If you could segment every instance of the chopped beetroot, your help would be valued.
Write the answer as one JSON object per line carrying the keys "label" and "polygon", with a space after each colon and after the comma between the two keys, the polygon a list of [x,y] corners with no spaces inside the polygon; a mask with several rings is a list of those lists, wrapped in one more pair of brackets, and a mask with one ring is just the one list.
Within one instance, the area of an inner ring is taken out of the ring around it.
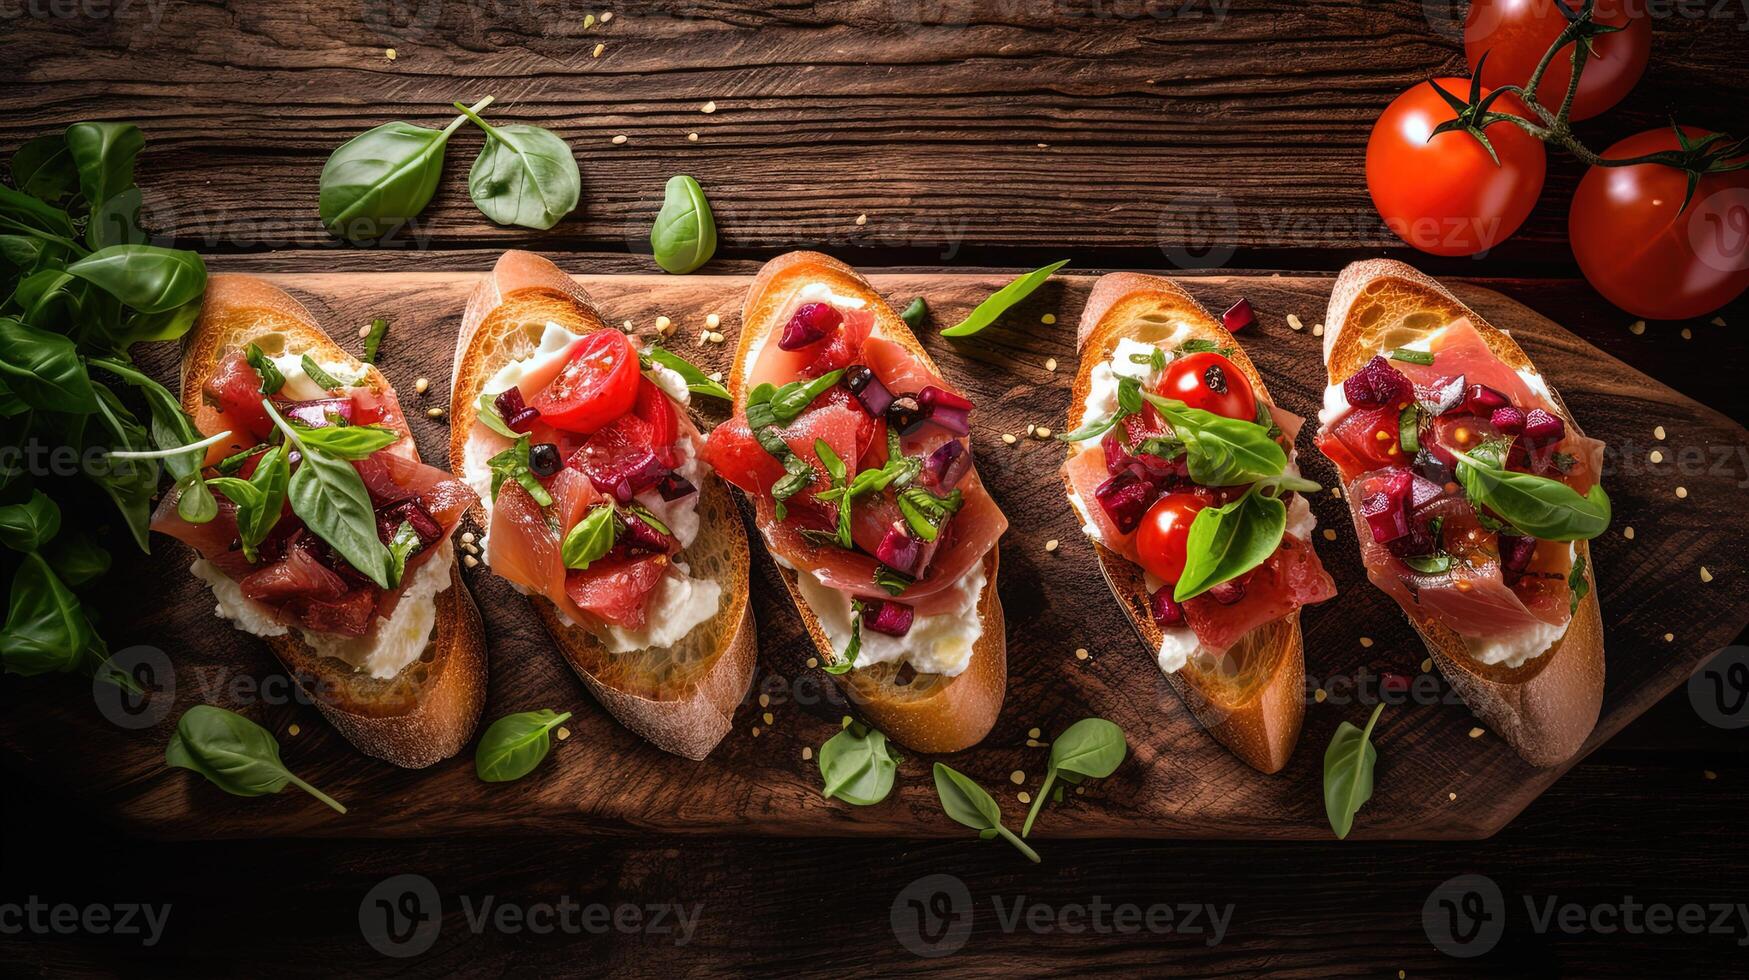
{"label": "chopped beetroot", "polygon": [[1150,599],[1150,608],[1153,621],[1161,628],[1185,625],[1185,615],[1182,605],[1173,599],[1174,584],[1167,583],[1153,593]]}
{"label": "chopped beetroot", "polygon": [[895,525],[888,528],[875,552],[875,557],[882,563],[898,572],[914,576],[923,553],[923,542],[913,536],[901,526]]}
{"label": "chopped beetroot", "polygon": [[865,601],[862,616],[862,622],[865,627],[875,632],[897,637],[902,637],[908,633],[912,625],[914,617],[913,609],[908,605],[890,601]]}
{"label": "chopped beetroot", "polygon": [[335,425],[335,418],[342,420],[344,424],[351,424],[353,417],[353,402],[348,398],[336,398],[289,402],[276,406],[283,416],[311,428],[320,428]]}
{"label": "chopped beetroot", "polygon": [[1502,433],[1509,434],[1517,434],[1525,430],[1526,422],[1526,414],[1515,406],[1507,405],[1493,410],[1489,417],[1491,424]]}
{"label": "chopped beetroot", "polygon": [[663,475],[657,484],[657,488],[664,501],[673,501],[697,492],[697,488],[688,480],[677,472],[672,471]]}
{"label": "chopped beetroot", "polygon": [[442,526],[415,500],[409,499],[380,508],[376,514],[377,528],[380,540],[386,543],[392,540],[402,523],[409,523],[420,540],[421,548],[429,546],[443,536]]}
{"label": "chopped beetroot", "polygon": [[1510,405],[1510,400],[1503,393],[1489,386],[1474,383],[1466,388],[1463,406],[1467,413],[1488,417],[1496,410]]}
{"label": "chopped beetroot", "polygon": [[494,406],[505,423],[511,430],[520,433],[528,433],[541,416],[539,410],[526,405],[520,389],[513,385],[494,398]]}
{"label": "chopped beetroot", "polygon": [[798,308],[786,325],[779,342],[780,349],[787,351],[799,350],[823,339],[836,330],[843,322],[843,315],[828,303],[807,303]]}
{"label": "chopped beetroot", "polygon": [[1416,391],[1417,400],[1425,404],[1434,416],[1442,416],[1458,410],[1466,410],[1466,392],[1472,386],[1467,386],[1465,376],[1458,375],[1450,378],[1442,378],[1427,386],[1417,386]]}
{"label": "chopped beetroot", "polygon": [[1148,510],[1160,493],[1150,485],[1127,472],[1104,481],[1095,491],[1096,500],[1120,532],[1127,535],[1135,531]]}
{"label": "chopped beetroot", "polygon": [[1367,523],[1376,542],[1388,543],[1409,534],[1409,499],[1413,481],[1411,472],[1402,468],[1374,481],[1361,501],[1360,513]]}
{"label": "chopped beetroot", "polygon": [[1414,389],[1409,380],[1382,356],[1376,356],[1344,383],[1344,393],[1349,405],[1360,408],[1370,408],[1396,405],[1412,397]]}
{"label": "chopped beetroot", "polygon": [[1523,435],[1524,439],[1534,446],[1542,446],[1561,441],[1565,435],[1565,424],[1561,418],[1541,408],[1535,408],[1526,414]]}
{"label": "chopped beetroot", "polygon": [[1223,327],[1230,333],[1236,333],[1251,325],[1255,322],[1255,314],[1247,299],[1242,298],[1224,312],[1221,317]]}
{"label": "chopped beetroot", "polygon": [[1122,440],[1116,431],[1109,431],[1101,438],[1101,445],[1104,455],[1108,473],[1114,476],[1127,470],[1138,459],[1125,449]]}
{"label": "chopped beetroot", "polygon": [[932,422],[953,433],[962,436],[969,434],[969,413],[973,406],[969,400],[933,385],[924,387],[916,398],[922,418]]}
{"label": "chopped beetroot", "polygon": [[1409,510],[1414,512],[1443,496],[1445,492],[1443,483],[1437,483],[1411,470],[1411,483],[1409,499]]}

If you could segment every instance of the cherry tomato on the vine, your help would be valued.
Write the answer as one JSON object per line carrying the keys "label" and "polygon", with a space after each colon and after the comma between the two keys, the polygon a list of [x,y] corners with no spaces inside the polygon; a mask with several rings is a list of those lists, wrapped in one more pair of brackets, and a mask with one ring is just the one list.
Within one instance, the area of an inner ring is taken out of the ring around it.
{"label": "cherry tomato on the vine", "polygon": [[1162,396],[1183,401],[1187,406],[1230,418],[1254,422],[1257,417],[1257,404],[1254,392],[1243,373],[1227,358],[1216,352],[1198,352],[1183,355],[1172,361],[1166,370],[1158,391]]}
{"label": "cherry tomato on the vine", "polygon": [[1159,498],[1148,510],[1137,530],[1135,539],[1138,558],[1145,570],[1164,582],[1175,583],[1182,577],[1187,559],[1187,538],[1196,514],[1208,505],[1202,498],[1192,493],[1169,493]]}
{"label": "cherry tomato on the vine", "polygon": [[[1465,25],[1465,51],[1473,76],[1480,69],[1483,84],[1491,88],[1504,84],[1523,86],[1569,22],[1556,5],[1563,0],[1472,0]],[[1646,68],[1651,44],[1650,26],[1643,3],[1630,3],[1626,0],[1597,0],[1592,18],[1600,25],[1623,29],[1592,38],[1593,54],[1588,55],[1570,111],[1571,121],[1594,117],[1618,103],[1634,87]],[[1537,101],[1553,113],[1560,106],[1572,79],[1572,46],[1558,51],[1545,71],[1536,93]],[[1489,57],[1485,66],[1480,65],[1483,54]]]}
{"label": "cherry tomato on the vine", "polygon": [[[1639,164],[1625,167],[1593,166],[1583,177],[1574,196],[1569,216],[1569,236],[1575,257],[1588,281],[1611,302],[1634,315],[1651,319],[1679,319],[1703,315],[1725,305],[1749,288],[1749,170],[1703,175],[1685,209],[1688,176],[1682,169],[1658,164]],[[1630,158],[1681,148],[1674,129],[1667,127],[1630,136],[1602,153],[1604,159]],[[1710,132],[1685,126],[1682,130],[1691,144],[1709,136]]]}
{"label": "cherry tomato on the vine", "polygon": [[[1462,256],[1488,250],[1514,233],[1532,210],[1545,178],[1546,156],[1542,143],[1510,122],[1498,121],[1483,130],[1499,157],[1498,165],[1476,137],[1460,130],[1431,135],[1438,126],[1457,117],[1455,110],[1426,82],[1398,96],[1375,123],[1367,146],[1366,171],[1368,188],[1378,212],[1391,230],[1411,246],[1435,255]],[[1435,81],[1443,90],[1467,101],[1471,85],[1468,79],[1443,78]],[[1492,103],[1493,110],[1529,117],[1529,109],[1509,94]]]}

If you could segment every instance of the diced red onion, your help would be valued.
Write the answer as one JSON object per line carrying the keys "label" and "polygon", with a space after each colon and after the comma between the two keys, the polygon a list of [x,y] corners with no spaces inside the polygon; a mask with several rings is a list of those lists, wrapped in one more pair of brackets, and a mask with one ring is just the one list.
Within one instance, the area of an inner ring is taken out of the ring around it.
{"label": "diced red onion", "polygon": [[1523,435],[1525,440],[1533,445],[1539,446],[1559,442],[1565,436],[1565,424],[1561,418],[1541,408],[1535,408],[1526,414]]}
{"label": "diced red onion", "polygon": [[1207,594],[1223,605],[1232,605],[1243,599],[1246,591],[1243,581],[1235,579],[1212,586],[1207,590]]}
{"label": "diced red onion", "polygon": [[1415,512],[1443,496],[1445,492],[1443,483],[1438,483],[1412,471],[1409,499],[1409,508],[1411,512]]}
{"label": "diced red onion", "polygon": [[876,418],[883,416],[894,401],[894,396],[866,365],[855,365],[847,369],[842,382],[853,394],[867,413]]}
{"label": "diced red onion", "polygon": [[807,303],[798,308],[785,327],[779,342],[780,349],[787,351],[796,351],[819,341],[838,328],[843,322],[842,314],[828,303]]}
{"label": "diced red onion", "polygon": [[1095,499],[1121,533],[1128,534],[1134,531],[1159,495],[1158,491],[1149,484],[1126,472],[1105,481],[1094,491]]}
{"label": "diced red onion", "polygon": [[1230,333],[1236,333],[1249,326],[1255,322],[1255,314],[1247,299],[1242,298],[1224,312],[1221,318],[1223,327]]}
{"label": "diced red onion", "polygon": [[1493,410],[1489,417],[1492,425],[1502,433],[1511,434],[1517,434],[1524,431],[1526,424],[1526,414],[1519,409],[1510,405],[1506,405]]}
{"label": "diced red onion", "polygon": [[880,600],[865,601],[862,617],[863,625],[870,630],[890,636],[901,637],[908,633],[913,623],[914,613],[911,607],[902,603]]}
{"label": "diced red onion", "polygon": [[936,386],[929,385],[924,387],[917,397],[920,407],[927,409],[934,407],[942,407],[969,411],[974,407],[971,401],[957,394]]}
{"label": "diced red onion", "polygon": [[391,540],[403,522],[408,523],[419,538],[422,547],[428,546],[442,536],[443,530],[441,525],[414,500],[406,500],[381,508],[376,515],[379,538],[386,543]]}
{"label": "diced red onion", "polygon": [[688,480],[677,472],[671,471],[662,476],[657,485],[658,490],[664,501],[673,501],[697,492],[697,488]]}
{"label": "diced red onion", "polygon": [[925,461],[921,477],[926,484],[944,490],[952,489],[969,470],[972,464],[971,456],[956,438],[945,442],[930,454]]}
{"label": "diced red onion", "polygon": [[1168,583],[1152,594],[1150,604],[1153,621],[1162,628],[1185,625],[1185,615],[1182,605],[1173,599],[1174,584]]}
{"label": "diced red onion", "polygon": [[1362,499],[1360,513],[1367,522],[1375,541],[1383,545],[1409,534],[1409,519],[1408,502],[1413,476],[1406,468],[1394,472],[1376,483],[1373,490]]}
{"label": "diced red onion", "polygon": [[666,553],[669,549],[669,538],[633,512],[622,512],[625,528],[625,542],[629,549],[637,552],[654,553]]}
{"label": "diced red onion", "polygon": [[910,534],[902,527],[896,525],[889,527],[875,551],[875,557],[883,564],[901,573],[908,575],[915,575],[917,566],[922,554],[922,542]]}
{"label": "diced red onion", "polygon": [[505,423],[513,432],[524,433],[530,431],[533,425],[541,416],[539,411],[526,405],[519,388],[513,385],[495,397],[494,406]]}
{"label": "diced red onion", "polygon": [[1510,401],[1506,395],[1491,387],[1480,384],[1474,384],[1467,387],[1462,405],[1467,412],[1485,417],[1490,416],[1497,409],[1510,406]]}
{"label": "diced red onion", "polygon": [[1534,554],[1537,539],[1529,537],[1502,534],[1497,537],[1502,569],[1514,576],[1522,574],[1527,568]]}
{"label": "diced red onion", "polygon": [[[654,452],[646,450],[630,454],[605,466],[597,464],[580,467],[587,473],[598,491],[610,494],[621,504],[629,503],[636,494],[656,486],[669,471]],[[589,452],[589,446],[583,446],[578,453]]]}
{"label": "diced red onion", "polygon": [[320,399],[291,402],[278,406],[280,412],[289,420],[295,420],[311,428],[321,428],[333,425],[330,415],[337,416],[350,423],[353,417],[353,402],[348,398]]}
{"label": "diced red onion", "polygon": [[1382,356],[1376,356],[1357,372],[1343,383],[1344,393],[1349,405],[1360,408],[1370,408],[1397,404],[1411,397],[1414,389],[1408,379]]}

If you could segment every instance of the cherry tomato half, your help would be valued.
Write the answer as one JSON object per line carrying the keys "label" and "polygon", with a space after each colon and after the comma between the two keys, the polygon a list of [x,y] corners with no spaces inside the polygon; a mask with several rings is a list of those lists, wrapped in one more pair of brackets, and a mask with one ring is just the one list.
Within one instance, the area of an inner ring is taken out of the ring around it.
{"label": "cherry tomato half", "polygon": [[[1472,0],[1465,25],[1464,45],[1472,75],[1476,74],[1483,54],[1489,58],[1481,73],[1483,84],[1491,88],[1504,84],[1525,85],[1541,59],[1569,23],[1556,5],[1562,0]],[[1593,54],[1588,56],[1570,112],[1573,121],[1594,117],[1615,105],[1634,87],[1646,68],[1651,44],[1650,27],[1643,2],[1631,5],[1625,0],[1597,0],[1593,17],[1597,24],[1622,29],[1592,39]],[[1558,109],[1572,78],[1572,46],[1559,51],[1545,71],[1536,93],[1537,100],[1552,112]]]}
{"label": "cherry tomato half", "polygon": [[1200,352],[1183,355],[1170,363],[1158,390],[1162,396],[1182,401],[1188,406],[1230,418],[1254,422],[1257,418],[1257,402],[1249,382],[1239,368],[1224,356],[1214,352]]}
{"label": "cherry tomato half", "polygon": [[1195,517],[1207,504],[1202,498],[1192,493],[1169,493],[1159,498],[1146,513],[1136,532],[1135,542],[1139,561],[1148,572],[1164,582],[1175,583],[1182,577],[1187,559],[1187,538]]}
{"label": "cherry tomato half", "polygon": [[[1699,316],[1725,305],[1749,288],[1749,170],[1703,176],[1685,210],[1686,173],[1657,163],[1625,167],[1592,167],[1578,184],[1569,215],[1569,238],[1576,258],[1586,278],[1608,300],[1632,314],[1650,319],[1678,319]],[[1662,128],[1630,136],[1601,154],[1606,158],[1624,158],[1680,148],[1674,129]],[[1707,131],[1684,126],[1683,132],[1692,143],[1710,135]]]}
{"label": "cherry tomato half", "polygon": [[640,376],[637,355],[623,333],[612,328],[594,331],[573,347],[569,361],[549,385],[527,400],[530,406],[540,411],[543,421],[556,427],[581,434],[591,433],[629,411],[636,400]]}
{"label": "cherry tomato half", "polygon": [[[1544,183],[1546,156],[1542,143],[1511,123],[1497,122],[1483,130],[1499,157],[1498,165],[1480,142],[1467,132],[1451,131],[1429,138],[1436,127],[1457,117],[1455,111],[1425,82],[1400,95],[1380,116],[1369,137],[1366,161],[1367,185],[1376,209],[1389,228],[1409,245],[1434,255],[1468,256],[1491,248],[1515,232],[1532,210]],[[1438,78],[1441,89],[1467,100],[1471,84],[1468,79]],[[1492,104],[1495,110],[1529,116],[1528,108],[1508,94]]]}

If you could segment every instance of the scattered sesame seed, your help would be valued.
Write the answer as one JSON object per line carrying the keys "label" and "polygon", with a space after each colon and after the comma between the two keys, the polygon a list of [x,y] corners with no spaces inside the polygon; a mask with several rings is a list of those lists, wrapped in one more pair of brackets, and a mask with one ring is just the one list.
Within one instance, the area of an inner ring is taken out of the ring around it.
{"label": "scattered sesame seed", "polygon": [[617,145],[626,143],[628,139],[627,135],[621,134],[613,137],[611,141],[612,143]]}
{"label": "scattered sesame seed", "polygon": [[801,750],[801,758],[804,760],[811,760],[813,757],[813,751],[811,747],[803,747]]}
{"label": "scattered sesame seed", "polygon": [[1712,582],[1714,577],[1706,566],[1701,566],[1699,573],[1700,578],[1703,583],[1708,583]]}
{"label": "scattered sesame seed", "polygon": [[1406,971],[1400,969],[1397,974],[1399,980],[1405,980],[1406,976]]}
{"label": "scattered sesame seed", "polygon": [[1318,703],[1323,703],[1328,696],[1326,691],[1319,687],[1314,693],[1314,700]]}
{"label": "scattered sesame seed", "polygon": [[1026,739],[1026,746],[1036,748],[1043,747],[1045,743],[1033,738]]}
{"label": "scattered sesame seed", "polygon": [[1661,451],[1657,450],[1653,450],[1649,455],[1649,461],[1655,464],[1662,462],[1664,457]]}
{"label": "scattered sesame seed", "polygon": [[1057,318],[1054,314],[1046,313],[1041,318],[1041,323],[1048,325],[1056,324]]}
{"label": "scattered sesame seed", "polygon": [[371,325],[368,323],[359,328],[357,332],[358,338],[363,339],[368,337],[372,329]]}
{"label": "scattered sesame seed", "polygon": [[477,558],[470,554],[471,555],[465,555],[463,560],[465,567],[470,568],[478,567],[479,561]]}
{"label": "scattered sesame seed", "polygon": [[601,57],[605,49],[605,43],[599,43],[593,48],[592,57],[597,59]]}
{"label": "scattered sesame seed", "polygon": [[439,407],[433,407],[428,409],[426,413],[430,418],[435,419],[441,418],[445,414],[443,409]]}
{"label": "scattered sesame seed", "polygon": [[461,540],[464,545],[471,545],[477,540],[475,535],[470,531],[465,531],[461,536]]}
{"label": "scattered sesame seed", "polygon": [[556,732],[556,736],[559,741],[563,741],[567,739],[571,736],[570,730],[566,727],[561,726]]}
{"label": "scattered sesame seed", "polygon": [[1017,785],[1022,785],[1025,781],[1025,773],[1021,770],[1015,770],[1010,775],[1011,782]]}
{"label": "scattered sesame seed", "polygon": [[300,734],[302,729],[295,722],[288,727],[287,731],[289,735],[294,737]]}
{"label": "scattered sesame seed", "polygon": [[1666,429],[1661,425],[1659,425],[1654,428],[1653,433],[1655,438],[1661,441],[1666,439]]}
{"label": "scattered sesame seed", "polygon": [[1075,795],[1085,795],[1086,790],[1086,786],[1077,786],[1075,790]]}
{"label": "scattered sesame seed", "polygon": [[1343,495],[1341,486],[1333,486],[1331,489],[1331,496],[1337,499],[1341,499]]}
{"label": "scattered sesame seed", "polygon": [[658,332],[665,335],[671,332],[673,327],[672,321],[668,316],[662,315],[658,315],[655,321],[655,326]]}
{"label": "scattered sesame seed", "polygon": [[717,109],[717,106],[714,100],[706,102],[701,108],[701,112],[708,114],[714,113]]}
{"label": "scattered sesame seed", "polygon": [[1679,486],[1675,489],[1675,496],[1679,499],[1686,499],[1688,492],[1686,488],[1687,487]]}
{"label": "scattered sesame seed", "polygon": [[699,134],[696,132],[689,132],[687,135],[687,140],[691,142],[697,142],[699,139]]}
{"label": "scattered sesame seed", "polygon": [[1373,644],[1373,640],[1369,637],[1363,636],[1359,638],[1360,645],[1364,648],[1370,648]]}
{"label": "scattered sesame seed", "polygon": [[1054,373],[1058,368],[1058,361],[1054,358],[1048,358],[1045,363],[1046,370]]}
{"label": "scattered sesame seed", "polygon": [[1304,329],[1303,321],[1295,314],[1291,313],[1287,315],[1287,322],[1292,330],[1299,331]]}
{"label": "scattered sesame seed", "polygon": [[1674,641],[1674,634],[1667,632],[1664,636],[1664,641],[1668,643]]}
{"label": "scattered sesame seed", "polygon": [[1050,539],[1046,541],[1044,548],[1048,552],[1054,552],[1059,546],[1059,541],[1056,539]]}
{"label": "scattered sesame seed", "polygon": [[806,666],[809,668],[814,668],[818,666],[818,659],[815,657],[809,657],[806,661]]}
{"label": "scattered sesame seed", "polygon": [[1484,729],[1480,727],[1473,727],[1469,732],[1469,737],[1474,738],[1480,738],[1484,733]]}
{"label": "scattered sesame seed", "polygon": [[610,11],[605,11],[600,16],[600,23],[605,24],[612,20],[614,13]]}
{"label": "scattered sesame seed", "polygon": [[584,29],[587,30],[593,27],[596,22],[596,16],[593,14],[589,14],[585,16],[584,23]]}
{"label": "scattered sesame seed", "polygon": [[768,725],[774,724],[774,714],[770,712],[766,712],[762,714],[763,721]]}
{"label": "scattered sesame seed", "polygon": [[758,699],[759,703],[761,707],[768,707],[770,703],[770,698],[768,694],[761,694]]}
{"label": "scattered sesame seed", "polygon": [[709,342],[710,331],[707,329],[701,331],[698,338],[697,345],[702,346]]}
{"label": "scattered sesame seed", "polygon": [[721,318],[719,314],[715,313],[711,313],[706,316],[705,320],[706,326],[715,331],[720,326]]}
{"label": "scattered sesame seed", "polygon": [[1717,779],[1717,772],[1710,770],[1703,770],[1703,775],[1705,779],[1710,781]]}
{"label": "scattered sesame seed", "polygon": [[854,223],[859,226],[863,226],[867,224],[867,218],[866,214],[859,214]]}
{"label": "scattered sesame seed", "polygon": [[1017,438],[1012,433],[1004,433],[1001,438],[1002,438],[1003,442],[1009,445],[1013,445],[1017,442]]}
{"label": "scattered sesame seed", "polygon": [[1431,672],[1433,668],[1433,662],[1431,656],[1423,660],[1420,666],[1422,672]]}
{"label": "scattered sesame seed", "polygon": [[1630,526],[1626,526],[1623,531],[1624,538],[1628,540],[1633,540],[1635,535],[1634,527]]}
{"label": "scattered sesame seed", "polygon": [[1454,792],[1450,792],[1448,795],[1448,800],[1453,801],[1457,800],[1457,794]]}
{"label": "scattered sesame seed", "polygon": [[1052,435],[1052,430],[1048,427],[1036,427],[1034,434],[1038,439],[1049,439]]}
{"label": "scattered sesame seed", "polygon": [[1644,334],[1646,327],[1646,322],[1643,320],[1637,320],[1630,324],[1628,328],[1631,333],[1637,336]]}
{"label": "scattered sesame seed", "polygon": [[1324,326],[1322,323],[1318,323],[1313,326],[1311,333],[1315,337],[1321,337],[1324,332]]}
{"label": "scattered sesame seed", "polygon": [[1322,533],[1325,540],[1330,541],[1335,541],[1337,538],[1337,534],[1333,529],[1325,528]]}
{"label": "scattered sesame seed", "polygon": [[1048,144],[1042,142],[1036,144],[1037,148],[1044,149],[1048,148]]}
{"label": "scattered sesame seed", "polygon": [[1680,335],[1683,340],[1691,340],[1693,336],[1691,328],[1681,328]]}
{"label": "scattered sesame seed", "polygon": [[1035,727],[1029,730],[1028,735],[1030,739],[1039,739],[1042,735],[1042,729]]}
{"label": "scattered sesame seed", "polygon": [[1017,794],[1018,803],[1026,804],[1031,804],[1031,798],[1029,793],[1022,791]]}
{"label": "scattered sesame seed", "polygon": [[1088,650],[1084,648],[1079,648],[1075,650],[1075,657],[1079,660],[1087,660],[1090,655]]}
{"label": "scattered sesame seed", "polygon": [[390,61],[395,61],[397,58],[397,51],[393,48],[387,48],[384,52],[385,58]]}
{"label": "scattered sesame seed", "polygon": [[1722,327],[1726,326],[1726,323],[1722,316],[1716,316],[1709,322],[1716,326]]}
{"label": "scattered sesame seed", "polygon": [[751,735],[756,738],[760,735],[761,731],[760,727],[754,725],[751,729]]}
{"label": "scattered sesame seed", "polygon": [[1026,430],[1026,434],[1029,436],[1033,436],[1037,429],[1036,425],[1032,423],[1028,423]]}
{"label": "scattered sesame seed", "polygon": [[720,344],[725,342],[725,336],[721,332],[713,331],[709,333],[709,338],[712,343]]}
{"label": "scattered sesame seed", "polygon": [[723,379],[723,372],[717,371],[708,376],[710,380],[716,382],[721,383]]}
{"label": "scattered sesame seed", "polygon": [[428,378],[420,377],[416,379],[414,387],[417,394],[424,394],[429,390],[430,382]]}

